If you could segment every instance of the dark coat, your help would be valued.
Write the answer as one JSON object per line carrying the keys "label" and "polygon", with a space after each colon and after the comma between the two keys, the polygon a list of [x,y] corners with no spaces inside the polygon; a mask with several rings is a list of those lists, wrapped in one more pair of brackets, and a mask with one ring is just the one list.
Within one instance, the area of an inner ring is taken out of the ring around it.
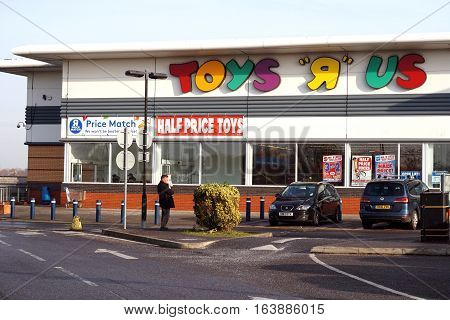
{"label": "dark coat", "polygon": [[161,208],[167,209],[171,208],[175,208],[175,205],[173,197],[174,192],[169,186],[169,185],[161,181],[160,182],[157,187],[157,191],[159,195],[159,203]]}

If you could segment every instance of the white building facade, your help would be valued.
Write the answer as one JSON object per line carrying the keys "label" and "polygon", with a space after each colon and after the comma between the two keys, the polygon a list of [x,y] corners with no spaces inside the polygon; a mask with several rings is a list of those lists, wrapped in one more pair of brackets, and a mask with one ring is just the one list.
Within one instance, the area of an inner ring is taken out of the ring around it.
{"label": "white building facade", "polygon": [[[344,213],[355,213],[360,193],[366,182],[378,177],[418,177],[431,187],[439,187],[440,175],[450,169],[450,58],[449,54],[450,34],[407,36],[393,40],[387,37],[308,39],[284,39],[268,41],[226,41],[218,43],[192,43],[184,45],[161,43],[118,45],[32,46],[16,48],[13,53],[35,61],[4,61],[0,63],[0,71],[28,76],[27,129],[27,143],[30,147],[29,169],[37,190],[47,182],[59,195],[65,187],[86,191],[93,203],[96,199],[121,192],[120,184],[125,179],[115,160],[121,149],[115,141],[117,133],[127,126],[135,137],[144,124],[144,79],[125,76],[125,70],[145,70],[169,75],[165,80],[148,80],[148,110],[152,144],[150,149],[147,181],[156,185],[161,174],[170,173],[175,186],[184,197],[180,209],[193,207],[188,200],[197,184],[212,182],[224,182],[238,186],[244,196],[271,196],[283,186],[294,181],[328,181],[336,186],[344,199]],[[137,161],[127,178],[139,194],[139,184],[142,180],[142,151],[134,143],[130,149]],[[37,163],[42,162],[51,163],[50,158],[56,161],[52,169]],[[48,158],[38,155],[48,153]]]}

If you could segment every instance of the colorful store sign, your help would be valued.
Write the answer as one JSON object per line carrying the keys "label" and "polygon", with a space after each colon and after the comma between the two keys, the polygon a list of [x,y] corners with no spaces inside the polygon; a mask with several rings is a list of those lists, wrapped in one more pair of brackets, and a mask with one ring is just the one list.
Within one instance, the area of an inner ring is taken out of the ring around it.
{"label": "colorful store sign", "polygon": [[378,178],[391,178],[396,176],[396,164],[395,155],[376,155],[375,158],[375,177]]}
{"label": "colorful store sign", "polygon": [[[277,88],[281,82],[281,77],[276,70],[280,65],[276,59],[266,58],[255,62],[248,58],[241,66],[234,58],[230,60],[225,64],[219,60],[209,60],[200,65],[196,60],[175,64],[170,64],[169,68],[170,74],[178,79],[182,93],[187,93],[193,90],[192,78],[194,80],[196,88],[203,92],[209,92],[221,87],[228,73],[232,78],[225,84],[230,91],[238,90],[253,74],[256,79],[251,82],[254,89],[263,92],[268,92]],[[425,83],[427,76],[426,72],[416,65],[425,63],[424,56],[417,54],[407,54],[403,56],[392,55],[387,58],[387,65],[382,71],[383,58],[376,55],[371,56],[368,62],[365,73],[365,82],[371,89],[378,89],[388,86],[394,79],[397,86],[406,90],[416,89]],[[319,57],[313,60],[308,57],[299,58],[299,64],[303,66],[310,64],[310,71],[313,77],[306,85],[311,90],[317,90],[322,87],[328,90],[334,89],[337,85],[341,72],[342,63],[349,65],[355,61],[352,57],[345,55],[340,59],[329,57]],[[303,73],[300,69],[298,74]]]}
{"label": "colorful store sign", "polygon": [[323,180],[329,182],[341,182],[342,180],[342,155],[326,155],[324,156],[323,157]]}
{"label": "colorful store sign", "polygon": [[178,78],[181,86],[181,92],[186,93],[192,91],[192,75],[195,74],[194,78],[196,86],[200,91],[207,92],[217,89],[223,82],[228,71],[232,78],[227,84],[227,87],[233,92],[243,85],[253,72],[258,79],[252,82],[253,87],[258,90],[264,92],[271,91],[278,87],[281,81],[281,76],[271,69],[279,67],[278,61],[274,59],[263,59],[255,64],[252,60],[248,59],[240,66],[236,60],[232,59],[225,64],[218,60],[211,60],[204,63],[200,66],[197,61],[192,61],[179,64],[170,64],[169,68],[171,75]]}
{"label": "colorful store sign", "polygon": [[243,136],[244,128],[244,117],[240,115],[225,115],[203,116],[196,115],[194,116],[157,116],[155,132],[156,136]]}
{"label": "colorful store sign", "polygon": [[351,186],[364,186],[371,181],[372,177],[372,156],[352,156],[352,177]]}
{"label": "colorful store sign", "polygon": [[126,127],[132,135],[137,135],[138,129],[144,125],[144,117],[89,117],[85,116],[83,117],[69,117],[67,123],[67,136],[72,138],[81,137],[114,137]]}

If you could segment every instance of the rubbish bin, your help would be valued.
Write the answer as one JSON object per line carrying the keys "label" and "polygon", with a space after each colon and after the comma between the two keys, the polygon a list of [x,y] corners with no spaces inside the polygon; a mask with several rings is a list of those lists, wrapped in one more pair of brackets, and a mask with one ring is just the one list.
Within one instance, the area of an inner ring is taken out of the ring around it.
{"label": "rubbish bin", "polygon": [[421,235],[421,242],[430,241],[449,241],[449,193],[439,192],[427,192],[420,195],[421,219],[422,224]]}

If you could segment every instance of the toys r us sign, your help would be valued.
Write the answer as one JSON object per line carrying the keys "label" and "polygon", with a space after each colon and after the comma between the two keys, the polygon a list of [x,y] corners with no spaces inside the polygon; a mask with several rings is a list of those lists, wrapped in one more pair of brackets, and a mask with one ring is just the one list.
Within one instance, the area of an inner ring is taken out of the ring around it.
{"label": "toys r us sign", "polygon": [[[192,92],[192,77],[197,89],[203,92],[210,92],[220,87],[226,79],[227,74],[231,75],[231,79],[225,84],[230,91],[237,91],[253,74],[255,78],[251,83],[254,89],[263,92],[268,92],[274,90],[280,85],[282,78],[276,70],[281,64],[276,60],[271,58],[262,59],[255,63],[249,57],[243,64],[239,64],[235,59],[231,59],[225,64],[219,60],[209,60],[200,65],[197,60],[176,64],[169,64],[170,74],[178,79],[182,93]],[[368,86],[373,89],[379,89],[388,86],[394,78],[397,86],[406,90],[416,89],[424,84],[427,78],[426,72],[418,66],[426,61],[421,54],[406,54],[401,57],[394,55],[388,56],[387,65],[382,71],[383,58],[376,55],[371,56],[366,67],[365,80]],[[336,87],[341,73],[341,67],[343,63],[350,65],[355,61],[345,54],[341,60],[331,57],[318,57],[312,61],[307,57],[299,59],[300,66],[310,65],[310,71],[313,79],[305,84],[309,89],[313,91],[323,87],[327,90],[331,90]]]}

